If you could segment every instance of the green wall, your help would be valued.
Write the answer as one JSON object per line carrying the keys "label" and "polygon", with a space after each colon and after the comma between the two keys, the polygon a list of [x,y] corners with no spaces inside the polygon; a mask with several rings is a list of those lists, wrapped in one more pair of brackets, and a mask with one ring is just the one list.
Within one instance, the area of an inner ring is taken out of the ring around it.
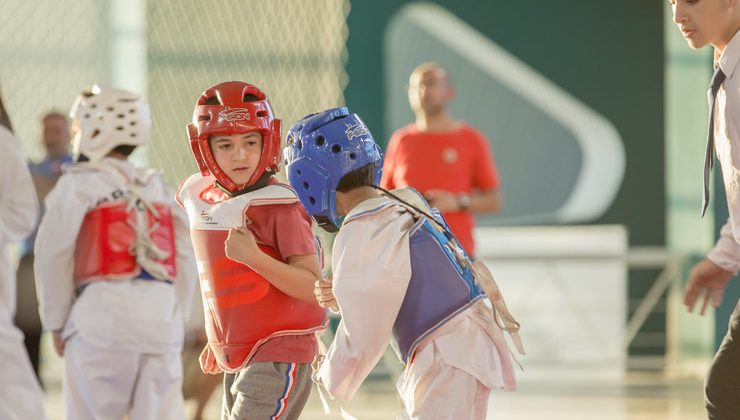
{"label": "green wall", "polygon": [[[617,128],[625,143],[627,166],[623,185],[614,203],[604,216],[592,222],[625,224],[629,228],[631,245],[661,245],[665,244],[664,195],[663,68],[663,20],[664,3],[659,1],[633,0],[606,4],[587,0],[574,0],[563,2],[543,2],[539,0],[489,1],[458,0],[437,3],[443,6],[611,121]],[[383,97],[378,92],[384,92],[382,38],[389,18],[401,7],[410,2],[403,0],[382,0],[370,2],[353,1],[348,18],[349,35],[347,43],[349,55],[347,67],[349,82],[345,90],[345,98],[348,106],[363,117],[380,142],[386,142],[390,133],[384,132]]]}

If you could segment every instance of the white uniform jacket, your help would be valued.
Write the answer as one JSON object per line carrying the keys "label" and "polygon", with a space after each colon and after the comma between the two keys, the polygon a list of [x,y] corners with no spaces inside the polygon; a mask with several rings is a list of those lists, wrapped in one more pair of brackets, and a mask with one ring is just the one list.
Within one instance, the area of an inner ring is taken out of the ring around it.
{"label": "white uniform jacket", "polygon": [[35,376],[29,359],[23,344],[23,334],[12,324],[16,305],[16,273],[7,250],[8,246],[19,242],[32,232],[38,216],[38,203],[26,160],[21,151],[19,143],[10,131],[0,126],[0,156],[4,157],[0,169],[0,369],[3,373],[3,380],[0,384],[0,418],[10,420],[33,419],[31,420],[45,419],[42,390]]}
{"label": "white uniform jacket", "polygon": [[[146,174],[148,181],[141,190],[148,201],[166,203],[171,206],[175,237],[177,274],[173,285],[162,282],[133,279],[118,281],[101,281],[90,283],[76,299],[73,278],[76,239],[86,213],[105,201],[120,197],[126,184],[123,178],[107,171],[91,168],[83,170],[67,169],[45,201],[46,210],[39,229],[35,246],[35,272],[44,329],[52,331],[63,330],[62,338],[66,339],[78,333],[88,344],[95,347],[157,353],[182,347],[184,324],[190,310],[197,273],[185,214],[174,200],[174,193],[163,181],[160,174],[152,171]],[[136,168],[128,161],[106,158],[101,163],[113,166],[131,179],[137,174]]]}
{"label": "white uniform jacket", "polygon": [[21,146],[10,131],[0,126],[0,155],[4,158],[0,167],[0,304],[4,305],[12,316],[15,312],[16,287],[15,274],[15,268],[11,261],[7,250],[8,246],[20,242],[33,232],[38,215],[39,207],[26,160],[21,151]]}
{"label": "white uniform jacket", "polygon": [[[363,201],[349,213],[335,240],[332,257],[333,289],[342,317],[335,338],[318,373],[318,378],[332,396],[341,399],[350,399],[385,351],[392,334],[393,326],[405,295],[411,275],[411,267],[408,230],[415,223],[410,213],[385,196]],[[476,305],[456,316],[439,329],[417,348],[417,353],[434,341],[441,359],[440,363],[451,365],[468,373],[490,389],[514,389],[515,383],[512,365],[501,330],[485,324]],[[399,383],[400,392],[413,395],[415,383]]]}

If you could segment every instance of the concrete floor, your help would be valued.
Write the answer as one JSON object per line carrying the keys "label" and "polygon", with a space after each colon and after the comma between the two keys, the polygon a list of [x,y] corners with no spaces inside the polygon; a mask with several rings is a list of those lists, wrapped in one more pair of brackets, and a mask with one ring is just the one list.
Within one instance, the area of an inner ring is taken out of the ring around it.
{"label": "concrete floor", "polygon": [[[666,380],[661,373],[629,373],[620,378],[589,371],[581,374],[549,368],[530,368],[521,374],[519,389],[515,392],[492,394],[487,418],[493,420],[593,420],[696,420],[706,418],[702,402],[702,385],[700,379]],[[390,379],[381,375],[364,384],[360,393],[351,401],[343,405],[346,410],[360,420],[394,419],[402,408]],[[61,396],[61,360],[55,356],[50,355],[43,370],[46,383],[48,412],[51,420],[63,420]],[[341,419],[338,413],[324,414],[315,389],[300,419]],[[207,407],[205,419],[219,420],[220,395],[218,390]],[[189,401],[188,411],[193,412],[193,405]]]}

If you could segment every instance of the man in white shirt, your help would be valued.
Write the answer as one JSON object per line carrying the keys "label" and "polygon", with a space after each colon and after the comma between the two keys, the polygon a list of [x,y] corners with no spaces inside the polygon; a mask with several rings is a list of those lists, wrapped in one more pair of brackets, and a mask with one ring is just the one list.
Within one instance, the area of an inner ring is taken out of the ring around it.
{"label": "man in white shirt", "polygon": [[[684,303],[691,312],[697,303],[701,303],[702,316],[709,302],[715,307],[719,306],[726,285],[740,270],[740,71],[740,34],[740,0],[670,0],[675,22],[691,47],[697,49],[711,44],[715,50],[715,69],[709,99],[712,110],[705,171],[705,189],[708,170],[715,151],[721,166],[730,216],[721,230],[720,237],[715,246],[704,259],[692,268],[685,294]],[[731,318],[727,335],[716,355],[706,381],[705,400],[709,419],[740,419],[740,301]]]}

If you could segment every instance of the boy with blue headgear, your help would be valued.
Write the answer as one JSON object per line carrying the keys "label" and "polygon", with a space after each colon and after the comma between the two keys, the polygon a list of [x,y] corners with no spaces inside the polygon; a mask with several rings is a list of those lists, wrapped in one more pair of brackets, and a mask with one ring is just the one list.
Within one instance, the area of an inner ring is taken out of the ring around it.
{"label": "boy with blue headgear", "polygon": [[364,123],[344,107],[306,116],[289,130],[284,155],[289,179],[307,210],[325,230],[338,231],[332,254],[333,283],[331,293],[319,281],[315,291],[320,304],[337,308],[343,317],[325,359],[317,361],[314,379],[325,386],[333,398],[350,399],[382,355],[390,338],[406,368],[396,384],[409,418],[462,419],[485,419],[489,392],[494,389],[514,390],[516,383],[511,358],[501,329],[494,320],[496,314],[485,302],[487,292],[515,337],[518,326],[508,314],[492,279],[488,278],[485,294],[474,279],[473,272],[480,269],[482,276],[489,275],[482,265],[474,267],[440,216],[412,189],[380,192],[376,186],[380,178],[383,156]]}

